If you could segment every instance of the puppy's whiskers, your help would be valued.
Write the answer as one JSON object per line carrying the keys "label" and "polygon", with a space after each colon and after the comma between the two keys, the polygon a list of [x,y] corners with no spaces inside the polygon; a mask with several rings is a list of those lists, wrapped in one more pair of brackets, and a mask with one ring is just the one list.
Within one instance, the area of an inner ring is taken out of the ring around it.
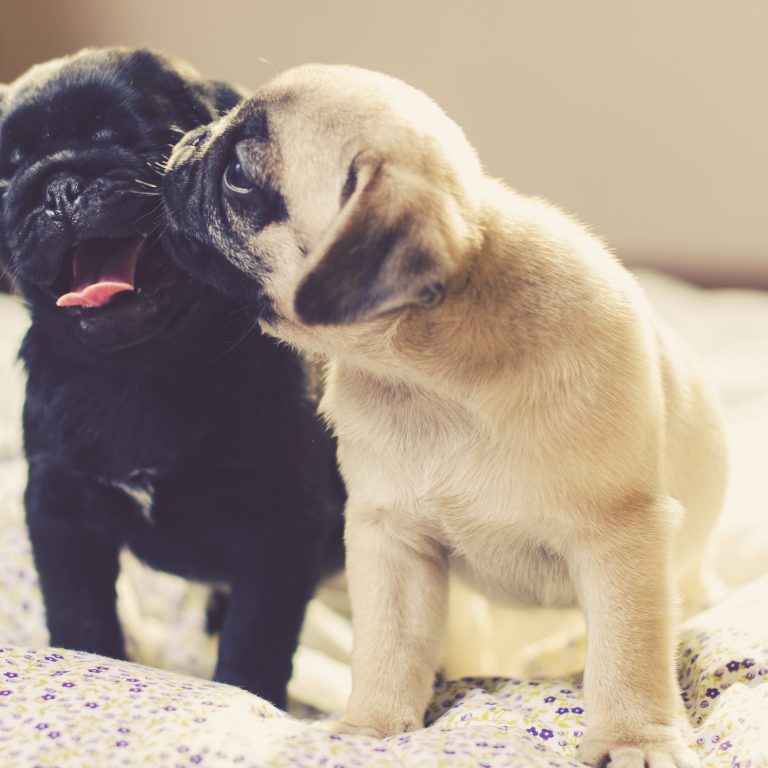
{"label": "puppy's whiskers", "polygon": [[167,171],[168,163],[170,158],[170,154],[163,156],[160,161],[154,161],[151,166],[152,170],[160,176],[164,176]]}
{"label": "puppy's whiskers", "polygon": [[[146,237],[147,245],[147,249],[152,249],[159,243],[162,237],[168,229],[168,225],[161,222],[159,222],[149,232]],[[154,237],[154,240],[150,242],[150,238]]]}
{"label": "puppy's whiskers", "polygon": [[[160,200],[153,208],[140,216],[133,222],[135,226],[146,219],[158,214],[162,206],[162,200]],[[155,225],[152,231],[158,227],[159,223]]]}

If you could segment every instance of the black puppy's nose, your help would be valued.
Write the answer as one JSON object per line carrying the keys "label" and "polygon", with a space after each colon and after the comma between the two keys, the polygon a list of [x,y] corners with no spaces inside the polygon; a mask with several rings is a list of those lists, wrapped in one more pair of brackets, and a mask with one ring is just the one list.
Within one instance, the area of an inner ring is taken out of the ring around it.
{"label": "black puppy's nose", "polygon": [[59,217],[69,217],[73,212],[83,188],[81,179],[67,174],[54,177],[49,183],[46,191],[45,208],[48,215]]}

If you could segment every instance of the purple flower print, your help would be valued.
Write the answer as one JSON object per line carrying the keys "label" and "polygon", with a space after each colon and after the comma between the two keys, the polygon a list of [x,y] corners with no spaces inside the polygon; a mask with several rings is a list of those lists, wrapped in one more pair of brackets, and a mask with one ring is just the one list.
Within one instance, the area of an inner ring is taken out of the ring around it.
{"label": "purple flower print", "polygon": [[556,697],[552,696],[548,696],[543,699],[544,703],[552,703],[556,701]]}
{"label": "purple flower print", "polygon": [[12,694],[12,691],[7,689],[3,689],[5,690],[0,690],[0,696],[8,696]]}
{"label": "purple flower print", "polygon": [[90,709],[94,709],[98,707],[98,704],[95,702],[86,702],[84,706]]}
{"label": "purple flower print", "polygon": [[538,734],[538,732],[536,728],[532,726],[530,728],[526,729],[528,733],[532,734],[533,736],[537,736]]}
{"label": "purple flower print", "polygon": [[47,693],[42,696],[42,700],[49,701],[54,699],[56,698],[55,694]]}
{"label": "purple flower print", "polygon": [[76,684],[71,682],[64,682],[63,684],[62,682],[62,687],[69,688],[77,687],[76,686]]}
{"label": "purple flower print", "polygon": [[716,688],[707,688],[706,692],[706,696],[709,698],[713,699],[717,698],[720,694],[720,691]]}
{"label": "purple flower print", "polygon": [[585,710],[581,707],[572,707],[570,711],[576,714],[583,714]]}
{"label": "purple flower print", "polygon": [[726,667],[730,672],[734,672],[738,670],[740,666],[740,662],[735,660],[728,662],[727,666]]}
{"label": "purple flower print", "polygon": [[49,727],[47,723],[39,723],[34,727],[38,730],[44,730],[48,728]]}
{"label": "purple flower print", "polygon": [[730,749],[733,745],[732,744],[729,740],[725,740],[720,746],[720,749],[725,751],[726,750]]}
{"label": "purple flower print", "polygon": [[52,739],[56,739],[60,737],[60,732],[56,731],[51,731],[48,735],[48,737]]}
{"label": "purple flower print", "polygon": [[554,734],[550,729],[541,729],[539,736],[541,739],[546,740],[553,738]]}
{"label": "purple flower print", "polygon": [[4,676],[9,679],[14,679],[18,677],[18,673],[12,672],[8,672],[4,673]]}
{"label": "purple flower print", "polygon": [[561,715],[567,714],[570,710],[566,707],[560,707],[556,710],[556,714]]}
{"label": "purple flower print", "polygon": [[126,747],[128,746],[128,742],[124,740],[120,740],[115,743],[116,748],[117,747]]}
{"label": "purple flower print", "polygon": [[742,661],[742,665],[744,668],[748,668],[753,667],[755,663],[753,659],[747,658]]}

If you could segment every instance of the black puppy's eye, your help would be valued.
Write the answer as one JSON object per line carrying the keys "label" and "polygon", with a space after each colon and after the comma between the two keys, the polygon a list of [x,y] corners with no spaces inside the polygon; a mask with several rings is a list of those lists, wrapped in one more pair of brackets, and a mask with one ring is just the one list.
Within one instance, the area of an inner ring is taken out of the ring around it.
{"label": "black puppy's eye", "polygon": [[235,157],[230,162],[225,171],[223,178],[225,188],[230,192],[234,194],[241,195],[248,194],[254,190],[255,186],[246,175],[239,160]]}

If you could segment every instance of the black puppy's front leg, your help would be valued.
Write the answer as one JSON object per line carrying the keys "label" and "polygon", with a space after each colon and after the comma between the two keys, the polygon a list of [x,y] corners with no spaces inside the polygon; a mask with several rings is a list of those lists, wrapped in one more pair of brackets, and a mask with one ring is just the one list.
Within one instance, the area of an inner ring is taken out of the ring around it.
{"label": "black puppy's front leg", "polygon": [[117,614],[115,585],[119,568],[118,559],[119,549],[107,517],[115,512],[110,507],[110,493],[96,484],[49,466],[38,466],[33,463],[29,469],[29,478],[25,497],[28,529],[44,600],[51,645],[87,651],[115,658],[125,659],[124,642]]}
{"label": "black puppy's front leg", "polygon": [[277,541],[271,531],[268,543],[253,553],[252,562],[238,573],[232,584],[232,593],[220,637],[218,659],[214,680],[247,689],[284,710],[286,706],[286,688],[292,673],[292,661],[297,645],[307,603],[312,597],[316,584],[315,553],[297,549],[289,540]]}

